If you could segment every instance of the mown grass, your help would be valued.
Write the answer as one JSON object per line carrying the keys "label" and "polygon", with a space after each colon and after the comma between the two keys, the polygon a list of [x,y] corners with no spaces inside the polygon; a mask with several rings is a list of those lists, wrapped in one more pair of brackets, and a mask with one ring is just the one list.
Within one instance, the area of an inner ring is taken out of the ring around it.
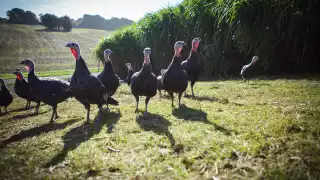
{"label": "mown grass", "polygon": [[11,24],[0,24],[0,73],[10,73],[18,67],[22,67],[19,64],[22,59],[29,58],[35,60],[37,71],[50,71],[70,69],[74,69],[74,59],[68,48],[65,47],[66,43],[72,41],[79,43],[81,47],[81,54],[90,68],[97,67],[97,62],[93,56],[93,50],[98,42],[104,37],[108,36],[111,32],[103,30],[73,28],[71,32],[65,32],[45,31],[43,26],[38,26],[19,25]]}
{"label": "mown grass", "polygon": [[[85,125],[85,109],[80,103],[73,99],[59,105],[58,110],[60,117],[53,125],[49,123],[51,112],[49,106],[41,106],[39,116],[32,115],[34,110],[24,111],[19,109],[25,106],[23,99],[15,99],[13,104],[9,108],[10,114],[0,117],[1,137],[0,176],[4,179],[83,179],[91,177],[106,179],[211,179],[215,177],[222,179],[320,179],[320,121],[320,83],[316,80],[254,80],[249,86],[242,81],[226,81],[198,82],[195,87],[197,98],[193,99],[183,97],[182,101],[184,105],[180,110],[172,109],[170,101],[167,97],[161,98],[157,95],[150,102],[149,109],[150,115],[143,116],[144,104],[144,98],[139,103],[141,111],[138,115],[134,113],[135,103],[127,85],[123,84],[114,97],[122,104],[118,107],[112,107],[110,113],[104,113],[100,119],[97,118],[98,109],[95,105],[91,111],[91,124]],[[113,152],[109,147],[119,150],[121,152]]]}

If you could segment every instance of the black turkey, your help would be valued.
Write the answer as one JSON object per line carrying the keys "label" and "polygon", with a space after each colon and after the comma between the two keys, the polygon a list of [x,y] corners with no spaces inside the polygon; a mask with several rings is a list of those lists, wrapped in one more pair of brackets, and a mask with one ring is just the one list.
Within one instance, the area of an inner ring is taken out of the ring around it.
{"label": "black turkey", "polygon": [[2,113],[1,110],[2,105],[5,109],[5,115],[7,112],[7,107],[11,104],[13,100],[13,96],[12,95],[6,86],[3,79],[1,77],[0,80],[0,87],[1,85],[0,92],[0,114]]}
{"label": "black turkey", "polygon": [[28,83],[31,90],[32,97],[35,101],[40,102],[40,101],[51,106],[52,108],[52,115],[50,121],[51,123],[55,119],[59,118],[57,111],[57,105],[62,102],[64,102],[67,98],[72,97],[71,87],[70,86],[69,82],[61,80],[48,78],[44,79],[39,79],[35,72],[35,65],[32,59],[26,59],[20,62],[24,65],[29,73],[28,74]]}
{"label": "black turkey", "polygon": [[[191,89],[193,98],[194,96],[194,92],[193,87],[199,76],[201,71],[201,64],[200,66],[197,50],[201,40],[198,36],[198,38],[194,38],[192,42],[192,48],[189,55],[187,59],[181,63],[182,68],[186,71],[188,75],[188,79],[190,82]],[[187,96],[187,92],[185,90],[185,96]]]}
{"label": "black turkey", "polygon": [[[110,60],[110,56],[112,53],[113,52],[109,49],[106,49],[104,52],[104,57],[105,61],[104,64],[104,68],[102,72],[97,76],[103,84],[104,85],[109,96],[112,96],[117,90],[120,85],[119,81],[119,77],[115,74],[113,67],[112,61]],[[108,102],[107,104],[107,111],[109,111]]]}
{"label": "black turkey", "polygon": [[27,101],[27,103],[25,107],[27,109],[31,108],[30,107],[31,102],[36,102],[37,104],[37,108],[36,112],[37,114],[40,106],[40,101],[33,98],[32,93],[31,95],[31,90],[28,83],[25,79],[20,69],[18,67],[15,72],[11,73],[17,76],[16,77],[14,88],[15,93],[21,98],[28,100]]}
{"label": "black turkey", "polygon": [[100,111],[99,116],[102,111],[103,104],[109,104],[118,105],[118,102],[108,95],[107,91],[105,87],[98,77],[92,75],[80,53],[80,47],[77,43],[71,42],[66,45],[66,47],[69,47],[76,61],[76,66],[70,82],[73,95],[80,103],[84,105],[87,110],[87,123],[89,123],[90,104],[97,104]]}
{"label": "black turkey", "polygon": [[152,73],[152,69],[150,61],[151,48],[145,48],[143,52],[144,54],[144,61],[141,70],[133,74],[132,78],[131,79],[131,92],[134,96],[136,100],[136,108],[135,112],[139,112],[138,111],[139,96],[146,96],[145,103],[146,109],[145,114],[148,113],[148,103],[150,99],[156,95],[157,91],[157,77]]}
{"label": "black turkey", "polygon": [[165,91],[167,91],[170,96],[171,96],[172,102],[172,107],[174,106],[173,104],[173,100],[174,98],[173,93],[178,93],[179,103],[179,107],[180,109],[181,101],[181,97],[183,93],[186,89],[188,85],[188,76],[185,70],[182,69],[181,64],[182,60],[181,53],[183,46],[187,44],[183,41],[177,41],[174,46],[175,53],[169,66],[165,71],[163,75],[162,82],[163,87]]}

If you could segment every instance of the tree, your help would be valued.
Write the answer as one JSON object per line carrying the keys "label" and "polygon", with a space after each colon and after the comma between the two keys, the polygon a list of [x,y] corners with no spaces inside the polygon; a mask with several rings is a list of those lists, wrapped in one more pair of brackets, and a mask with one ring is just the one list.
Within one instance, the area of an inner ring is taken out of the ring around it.
{"label": "tree", "polygon": [[56,15],[52,14],[50,14],[46,13],[46,14],[40,16],[40,20],[42,24],[47,28],[45,29],[53,29],[59,27],[59,19]]}
{"label": "tree", "polygon": [[25,21],[25,11],[22,9],[18,8],[14,8],[11,10],[7,11],[7,13],[6,13],[8,17],[8,23],[19,24],[25,24],[24,19]]}
{"label": "tree", "polygon": [[63,24],[61,24],[65,31],[71,31],[72,27],[72,22],[70,18],[71,17],[65,16],[64,16],[59,19],[61,19],[61,23]]}
{"label": "tree", "polygon": [[33,12],[29,11],[25,11],[22,9],[17,8],[13,8],[12,10],[7,11],[8,21],[8,23],[21,24],[26,24],[33,25],[38,24],[38,19],[36,15]]}
{"label": "tree", "polygon": [[25,11],[25,15],[24,18],[25,24],[34,25],[38,24],[39,22],[39,21],[37,17],[33,12],[29,11]]}
{"label": "tree", "polygon": [[8,21],[8,19],[4,18],[0,18],[0,23],[7,23]]}

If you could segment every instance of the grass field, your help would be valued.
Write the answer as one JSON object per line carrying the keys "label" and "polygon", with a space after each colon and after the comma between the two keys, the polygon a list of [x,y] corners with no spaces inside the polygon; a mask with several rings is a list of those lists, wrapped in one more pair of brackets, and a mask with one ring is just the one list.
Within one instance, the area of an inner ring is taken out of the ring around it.
{"label": "grass field", "polygon": [[45,27],[40,26],[16,25],[12,24],[0,24],[0,73],[10,73],[18,67],[23,68],[19,63],[23,58],[30,58],[36,61],[36,69],[38,72],[43,71],[65,70],[74,69],[74,59],[69,50],[65,46],[67,42],[72,41],[79,43],[81,47],[81,53],[90,68],[97,67],[97,62],[93,57],[92,52],[96,45],[102,38],[107,36],[110,32],[102,30],[84,29],[80,29],[76,28],[72,29],[72,32],[50,32],[43,30]]}
{"label": "grass field", "polygon": [[[259,80],[251,81],[250,85],[237,81],[200,82],[195,85],[195,92],[198,97],[194,99],[184,97],[181,102],[185,105],[179,110],[172,109],[170,99],[155,97],[150,101],[149,109],[150,114],[143,117],[144,99],[140,100],[140,115],[134,113],[135,103],[127,85],[123,84],[114,97],[121,102],[120,106],[111,108],[111,112],[103,114],[101,118],[97,118],[98,109],[95,105],[91,112],[91,124],[85,124],[85,109],[80,103],[73,99],[59,105],[58,110],[60,117],[53,125],[48,122],[52,112],[50,107],[45,105],[40,107],[40,115],[33,115],[34,109],[26,111],[22,110],[25,105],[23,100],[16,98],[9,108],[9,115],[0,116],[0,134],[1,140],[0,173],[1,179],[86,179],[90,177],[105,179],[211,179],[215,176],[219,179],[320,179],[320,82],[316,80]],[[112,148],[121,151],[116,153]]]}

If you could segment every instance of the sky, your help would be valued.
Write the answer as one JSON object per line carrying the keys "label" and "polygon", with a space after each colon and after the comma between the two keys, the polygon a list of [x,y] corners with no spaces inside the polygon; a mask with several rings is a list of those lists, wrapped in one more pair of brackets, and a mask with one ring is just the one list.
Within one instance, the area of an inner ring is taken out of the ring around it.
{"label": "sky", "polygon": [[183,1],[181,0],[0,0],[0,17],[6,17],[6,12],[14,8],[20,8],[25,10],[29,10],[33,12],[38,15],[42,12],[42,14],[49,13],[59,16],[69,15],[72,19],[77,19],[81,17],[85,14],[97,15],[97,14],[109,20],[111,17],[126,18],[136,21],[143,17],[147,13],[156,11],[169,5],[175,5]]}

